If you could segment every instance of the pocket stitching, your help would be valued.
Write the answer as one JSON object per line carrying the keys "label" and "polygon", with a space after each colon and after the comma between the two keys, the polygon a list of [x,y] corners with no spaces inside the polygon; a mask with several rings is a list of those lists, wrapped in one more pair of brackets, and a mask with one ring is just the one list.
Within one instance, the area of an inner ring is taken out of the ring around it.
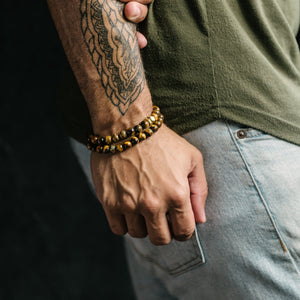
{"label": "pocket stitching", "polygon": [[226,125],[232,140],[244,164],[257,192],[262,204],[265,208],[267,214],[271,223],[275,233],[276,233],[278,241],[280,242],[281,247],[285,253],[289,256],[291,262],[295,268],[297,273],[300,275],[300,273],[297,267],[288,247],[284,240],[278,227],[276,223],[276,221],[270,209],[268,204],[261,191],[257,183],[250,167],[248,164],[246,159],[239,145],[238,146],[238,142],[235,138],[235,136],[228,123],[226,121]]}
{"label": "pocket stitching", "polygon": [[180,265],[173,268],[168,268],[164,267],[159,263],[152,259],[150,255],[144,255],[140,250],[139,251],[130,238],[129,241],[131,245],[138,255],[149,262],[151,262],[162,270],[170,274],[171,275],[176,276],[186,272],[195,267],[199,265],[202,265],[206,263],[206,261],[202,247],[202,246],[199,239],[197,228],[195,228],[195,236],[191,242],[192,242],[193,247],[194,257],[188,261],[185,262],[180,264]]}

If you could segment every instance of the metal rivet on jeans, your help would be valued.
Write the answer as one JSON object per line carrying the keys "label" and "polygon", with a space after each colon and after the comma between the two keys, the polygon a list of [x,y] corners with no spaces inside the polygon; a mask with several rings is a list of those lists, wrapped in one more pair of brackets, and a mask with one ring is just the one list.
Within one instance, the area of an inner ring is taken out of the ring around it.
{"label": "metal rivet on jeans", "polygon": [[246,131],[241,129],[241,131],[240,129],[237,133],[237,137],[240,139],[244,139],[247,135],[247,132]]}

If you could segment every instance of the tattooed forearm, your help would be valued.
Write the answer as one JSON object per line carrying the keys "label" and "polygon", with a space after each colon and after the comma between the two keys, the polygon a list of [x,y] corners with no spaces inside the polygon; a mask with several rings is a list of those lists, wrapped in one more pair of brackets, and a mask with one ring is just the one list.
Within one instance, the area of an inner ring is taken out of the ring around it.
{"label": "tattooed forearm", "polygon": [[136,36],[135,26],[124,19],[123,14],[123,4],[115,0],[81,0],[81,25],[83,36],[94,64],[101,78],[107,96],[114,105],[118,107],[119,111],[124,115],[127,111],[131,103],[135,101],[143,90],[145,85],[145,81],[143,68],[140,57],[139,49]]}

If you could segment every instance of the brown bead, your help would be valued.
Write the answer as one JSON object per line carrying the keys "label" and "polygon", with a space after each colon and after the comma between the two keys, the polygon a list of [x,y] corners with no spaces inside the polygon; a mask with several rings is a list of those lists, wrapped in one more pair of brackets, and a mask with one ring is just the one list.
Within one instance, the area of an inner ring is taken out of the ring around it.
{"label": "brown bead", "polygon": [[91,144],[87,144],[87,149],[89,150],[93,149],[92,148]]}
{"label": "brown bead", "polygon": [[122,139],[126,139],[127,138],[127,134],[125,130],[122,130],[120,133],[120,138]]}
{"label": "brown bead", "polygon": [[123,152],[124,148],[123,148],[122,144],[118,144],[116,147],[116,148],[118,152]]}
{"label": "brown bead", "polygon": [[144,132],[148,138],[149,137],[153,134],[153,131],[149,128],[145,130]]}
{"label": "brown bead", "polygon": [[109,145],[110,145],[112,141],[112,137],[110,136],[106,136],[105,139],[106,144]]}
{"label": "brown bead", "polygon": [[151,129],[154,133],[155,132],[160,128],[156,125],[154,123],[151,127]]}
{"label": "brown bead", "polygon": [[126,133],[127,131],[127,136],[129,137],[135,134],[135,129],[134,128],[131,128],[127,129]]}
{"label": "brown bead", "polygon": [[113,142],[118,142],[120,139],[118,134],[114,134],[112,137]]}
{"label": "brown bead", "polygon": [[103,153],[110,153],[110,146],[109,145],[105,145],[103,148]]}
{"label": "brown bead", "polygon": [[156,124],[159,128],[160,127],[162,126],[162,122],[161,121],[157,121]]}
{"label": "brown bead", "polygon": [[158,106],[153,106],[153,112],[156,111],[158,111],[159,113],[160,109]]}
{"label": "brown bead", "polygon": [[115,145],[111,145],[110,147],[110,151],[113,155],[116,151],[116,146]]}
{"label": "brown bead", "polygon": [[164,120],[164,115],[160,114],[159,117],[159,119]]}
{"label": "brown bead", "polygon": [[144,128],[140,125],[138,125],[134,127],[135,132],[138,133],[142,131],[143,129]]}
{"label": "brown bead", "polygon": [[98,139],[98,137],[97,136],[93,136],[91,139],[92,143],[95,144],[97,143]]}
{"label": "brown bead", "polygon": [[145,133],[141,132],[139,134],[139,140],[142,141],[146,139],[147,137]]}
{"label": "brown bead", "polygon": [[96,147],[96,152],[101,153],[103,152],[103,147],[99,146]]}
{"label": "brown bead", "polygon": [[141,125],[143,128],[144,129],[148,128],[150,125],[147,119],[143,120],[145,121],[142,121]]}
{"label": "brown bead", "polygon": [[135,145],[139,143],[139,141],[138,137],[135,137],[135,136],[131,138],[130,141],[132,144],[133,145]]}
{"label": "brown bead", "polygon": [[132,143],[129,141],[125,141],[124,144],[126,148],[131,148],[132,147]]}

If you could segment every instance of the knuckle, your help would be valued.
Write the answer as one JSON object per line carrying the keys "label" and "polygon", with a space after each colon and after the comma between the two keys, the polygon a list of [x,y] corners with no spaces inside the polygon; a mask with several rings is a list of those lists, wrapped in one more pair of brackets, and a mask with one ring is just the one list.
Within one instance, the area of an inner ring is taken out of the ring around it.
{"label": "knuckle", "polygon": [[176,206],[182,206],[184,205],[186,200],[188,197],[188,192],[186,188],[180,187],[178,187],[173,190],[173,198],[172,196],[173,204]]}
{"label": "knuckle", "polygon": [[140,210],[145,214],[149,214],[154,215],[158,213],[160,209],[160,205],[158,201],[151,199],[148,199],[141,201],[140,206]]}
{"label": "knuckle", "polygon": [[122,202],[122,209],[126,212],[132,212],[136,210],[136,204],[134,200],[133,201],[132,197],[126,196],[124,196]]}
{"label": "knuckle", "polygon": [[107,211],[113,214],[114,213],[118,213],[119,211],[119,205],[115,202],[109,202],[104,205],[103,206]]}

